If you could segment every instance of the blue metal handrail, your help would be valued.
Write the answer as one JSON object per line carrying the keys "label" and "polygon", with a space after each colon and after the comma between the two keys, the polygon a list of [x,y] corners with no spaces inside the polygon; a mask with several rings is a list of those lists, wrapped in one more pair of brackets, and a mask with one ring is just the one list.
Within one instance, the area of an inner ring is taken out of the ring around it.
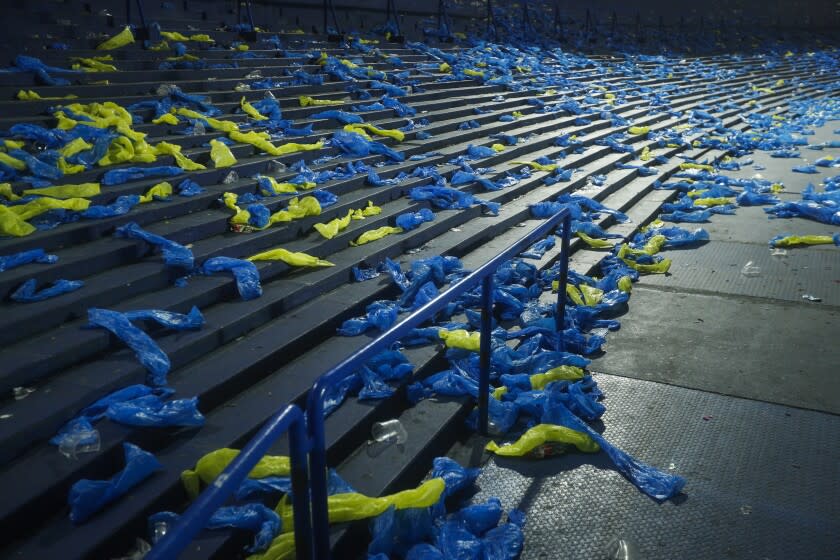
{"label": "blue metal handrail", "polygon": [[170,560],[177,557],[206,525],[211,516],[236,490],[274,442],[285,432],[289,431],[289,437],[294,527],[296,552],[298,560],[308,560],[312,558],[312,538],[306,455],[308,446],[304,415],[300,408],[290,404],[270,419],[215,480],[193,503],[159,542],[155,544],[146,556],[146,560]]}
{"label": "blue metal handrail", "polygon": [[480,340],[479,411],[479,426],[482,433],[486,433],[488,421],[489,384],[493,274],[500,265],[514,257],[563,222],[558,297],[555,313],[555,322],[558,332],[562,333],[564,322],[571,218],[569,210],[565,208],[528,233],[522,238],[389,329],[377,338],[329,370],[316,381],[309,393],[306,411],[310,442],[310,479],[312,494],[312,521],[315,534],[315,557],[321,560],[329,559],[330,552],[327,485],[326,445],[324,419],[324,402],[329,389],[358,370],[377,354],[408,334],[414,329],[431,318],[451,301],[482,282],[482,324]]}

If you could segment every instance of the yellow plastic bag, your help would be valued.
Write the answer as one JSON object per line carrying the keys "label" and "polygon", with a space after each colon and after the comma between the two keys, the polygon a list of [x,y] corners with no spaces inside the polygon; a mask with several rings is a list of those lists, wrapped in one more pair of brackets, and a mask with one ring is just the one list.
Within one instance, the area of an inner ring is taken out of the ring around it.
{"label": "yellow plastic bag", "polygon": [[25,141],[19,141],[8,139],[2,140],[2,147],[9,149],[22,149],[25,144]]}
{"label": "yellow plastic bag", "polygon": [[134,146],[129,138],[122,136],[117,136],[111,143],[106,154],[98,162],[98,166],[108,166],[129,161],[133,159],[135,155]]}
{"label": "yellow plastic bag", "polygon": [[252,131],[245,133],[234,131],[229,134],[229,138],[237,142],[244,143],[252,145],[266,153],[273,155],[280,155],[279,148],[275,146],[264,136],[258,132]]}
{"label": "yellow plastic bag", "polygon": [[628,129],[628,132],[632,135],[640,135],[647,134],[651,129],[647,126],[633,126]]}
{"label": "yellow plastic bag", "polygon": [[260,113],[255,107],[246,100],[245,96],[241,96],[240,105],[244,112],[254,119],[259,121],[263,120],[267,120],[268,118]]}
{"label": "yellow plastic bag", "polygon": [[575,286],[571,284],[566,284],[566,294],[576,305],[589,306],[597,305],[603,299],[603,291],[597,288],[582,284]]}
{"label": "yellow plastic bag", "polygon": [[299,102],[301,107],[312,106],[337,105],[341,105],[345,102],[339,100],[315,99],[309,96],[299,96]]}
{"label": "yellow plastic bag", "polygon": [[0,196],[10,201],[16,201],[22,198],[14,193],[10,183],[0,183]]}
{"label": "yellow plastic bag", "polygon": [[168,124],[174,126],[179,124],[179,121],[176,115],[171,113],[166,113],[152,120],[151,122],[156,125],[163,124]]}
{"label": "yellow plastic bag", "polygon": [[315,230],[327,239],[332,239],[341,231],[342,231],[348,227],[351,221],[353,214],[353,210],[348,210],[347,215],[342,218],[336,218],[326,223],[318,223],[314,225]]}
{"label": "yellow plastic bag", "polygon": [[470,69],[464,69],[463,73],[468,76],[475,77],[484,77],[484,72]]}
{"label": "yellow plastic bag", "polygon": [[190,42],[191,41],[198,42],[214,42],[214,40],[207,34],[194,34],[189,37]]}
{"label": "yellow plastic bag", "polygon": [[373,230],[366,231],[355,240],[350,242],[350,246],[358,246],[381,239],[392,234],[402,233],[403,229],[399,227],[384,226]]}
{"label": "yellow plastic bag", "polygon": [[480,350],[480,332],[470,332],[464,329],[458,329],[452,330],[440,329],[438,333],[439,337],[443,340],[448,348],[457,348],[477,352]]}
{"label": "yellow plastic bag", "polygon": [[0,205],[0,235],[5,235],[9,236],[22,237],[30,234],[34,232],[36,228],[22,219],[14,212],[4,205]]}
{"label": "yellow plastic bag", "polygon": [[694,199],[693,204],[696,206],[703,206],[707,207],[714,206],[730,204],[735,202],[735,197],[715,197],[713,198],[700,198]]}
{"label": "yellow plastic bag", "polygon": [[59,151],[62,157],[68,158],[80,152],[92,149],[93,145],[87,142],[80,137],[73,140],[61,148]]}
{"label": "yellow plastic bag", "polygon": [[542,164],[532,161],[527,162],[523,161],[513,161],[508,164],[529,165],[534,171],[552,172],[556,170],[558,166],[555,164]]}
{"label": "yellow plastic bag", "polygon": [[36,92],[32,90],[19,90],[16,96],[18,100],[50,100],[71,99],[75,99],[79,97],[74,94],[69,94],[65,96],[61,97],[43,97]]}
{"label": "yellow plastic bag", "polygon": [[[239,450],[227,448],[221,448],[207,454],[198,460],[194,470],[186,470],[181,473],[181,480],[188,495],[192,500],[199,495],[201,482],[207,485],[211,484],[228,465],[239,454]],[[274,456],[266,455],[259,461],[248,475],[249,478],[259,479],[271,476],[289,476],[292,471],[289,456]]]}
{"label": "yellow plastic bag", "polygon": [[274,192],[272,192],[266,189],[261,189],[261,194],[265,196],[273,196],[280,193],[296,193],[300,189],[310,189],[315,187],[316,183],[310,181],[300,185],[286,182],[278,183],[275,178],[268,176],[263,176],[271,185]]}
{"label": "yellow plastic bag", "polygon": [[177,109],[177,114],[192,119],[199,119],[207,122],[209,126],[215,130],[229,133],[240,130],[235,122],[218,120],[214,118],[205,116],[193,110],[182,107]]}
{"label": "yellow plastic bag", "polygon": [[714,171],[713,165],[692,163],[688,162],[680,163],[680,170],[691,169],[695,169],[704,170],[712,172]]}
{"label": "yellow plastic bag", "polygon": [[322,267],[335,266],[330,262],[302,252],[292,252],[282,248],[279,248],[259,253],[248,258],[249,261],[273,261],[280,260],[291,266],[306,267]]}
{"label": "yellow plastic bag", "polygon": [[[443,478],[433,478],[423,483],[416,488],[381,497],[371,497],[356,493],[335,494],[328,497],[329,523],[341,523],[374,517],[379,515],[392,506],[398,510],[413,508],[424,508],[429,507],[437,503],[445,487]],[[293,530],[292,508],[287,499],[282,499],[275,510],[280,516],[282,520],[282,531],[287,532]]]}
{"label": "yellow plastic bag", "polygon": [[643,161],[647,161],[652,160],[653,156],[649,147],[645,146],[642,151],[642,152],[639,157],[639,159]]}
{"label": "yellow plastic bag", "polygon": [[146,194],[140,197],[140,203],[149,203],[156,199],[167,199],[173,195],[173,188],[169,182],[162,182],[155,185],[148,190]]}
{"label": "yellow plastic bag", "polygon": [[119,70],[114,65],[105,63],[101,59],[102,57],[89,58],[81,57],[72,57],[69,59],[75,63],[70,67],[75,70],[82,70],[86,72],[114,72]]}
{"label": "yellow plastic bag", "polygon": [[186,36],[179,32],[161,31],[160,34],[163,37],[168,40],[185,42],[191,40]]}
{"label": "yellow plastic bag", "polygon": [[657,263],[651,264],[640,264],[630,259],[625,258],[630,250],[628,246],[624,244],[617,255],[622,261],[630,267],[639,272],[657,274],[664,274],[668,272],[672,261],[666,258]]}
{"label": "yellow plastic bag", "polygon": [[397,129],[385,130],[387,129],[381,129],[367,123],[361,123],[359,124],[347,124],[344,128],[345,131],[358,133],[366,136],[368,135],[363,132],[366,131],[378,136],[389,137],[401,142],[404,140],[405,134],[401,131]]}
{"label": "yellow plastic bag", "polygon": [[181,168],[188,171],[206,169],[205,165],[195,162],[182,154],[182,147],[179,145],[173,144],[166,142],[160,142],[153,148],[158,155],[169,155],[173,157],[177,165]]}
{"label": "yellow plastic bag", "polygon": [[65,175],[70,175],[82,172],[86,170],[85,166],[80,164],[71,164],[67,163],[63,157],[59,157],[57,164],[57,166],[61,172]]}
{"label": "yellow plastic bag", "polygon": [[211,152],[211,158],[214,163],[214,168],[225,168],[234,165],[237,161],[227,145],[217,139],[210,140]]}
{"label": "yellow plastic bag", "polygon": [[309,144],[304,144],[292,142],[284,144],[278,147],[276,151],[273,155],[282,155],[304,151],[319,150],[323,148],[324,142],[320,139],[318,142]]}
{"label": "yellow plastic bag", "polygon": [[834,238],[829,235],[807,235],[803,236],[788,236],[773,241],[773,247],[790,247],[800,245],[834,244]]}
{"label": "yellow plastic bag", "polygon": [[280,222],[286,222],[310,216],[318,216],[321,212],[321,208],[320,204],[316,198],[311,196],[307,196],[300,199],[296,197],[290,200],[286,209],[278,211],[271,215],[269,221],[269,225]]}
{"label": "yellow plastic bag", "polygon": [[155,45],[148,47],[149,50],[156,51],[169,50],[170,48],[168,43],[165,39]]}
{"label": "yellow plastic bag", "polygon": [[225,206],[234,211],[235,215],[230,219],[230,223],[242,225],[247,224],[250,218],[250,213],[247,211],[237,206],[238,194],[230,192],[224,192],[222,199]]}
{"label": "yellow plastic bag", "polygon": [[500,446],[492,441],[485,446],[486,450],[502,456],[524,456],[539,446],[545,443],[562,443],[574,445],[579,451],[593,453],[600,451],[599,445],[587,434],[562,426],[550,424],[538,424],[528,430],[515,442]]}
{"label": "yellow plastic bag", "polygon": [[614,243],[603,239],[593,238],[582,232],[577,232],[576,235],[584,241],[590,248],[599,249],[612,248],[614,245]]}
{"label": "yellow plastic bag", "polygon": [[376,215],[381,214],[382,210],[381,207],[373,205],[372,201],[368,201],[368,203],[366,207],[358,209],[353,209],[351,217],[354,220],[362,220],[368,217]]}
{"label": "yellow plastic bag", "polygon": [[89,200],[81,198],[73,198],[62,200],[44,197],[36,199],[25,204],[10,207],[8,208],[22,220],[27,220],[54,209],[62,209],[74,211],[79,211],[86,210],[90,204]]}
{"label": "yellow plastic bag", "polygon": [[505,150],[506,148],[503,144],[497,143],[491,145],[491,149],[492,149],[496,152],[501,152]]}
{"label": "yellow plastic bag", "polygon": [[529,376],[532,390],[543,390],[549,382],[566,380],[571,381],[575,381],[583,378],[584,374],[584,370],[578,367],[566,365],[561,365],[541,373],[533,374]]}
{"label": "yellow plastic bag", "polygon": [[119,33],[110,38],[96,47],[97,50],[113,50],[125,46],[134,42],[135,40],[130,28],[127,26]]}
{"label": "yellow plastic bag", "polygon": [[36,195],[62,199],[75,198],[87,198],[101,194],[99,183],[84,183],[77,184],[54,186],[36,189],[30,189],[23,191],[23,195]]}
{"label": "yellow plastic bag", "polygon": [[628,293],[632,291],[632,279],[628,276],[624,276],[619,279],[617,285],[619,290]]}

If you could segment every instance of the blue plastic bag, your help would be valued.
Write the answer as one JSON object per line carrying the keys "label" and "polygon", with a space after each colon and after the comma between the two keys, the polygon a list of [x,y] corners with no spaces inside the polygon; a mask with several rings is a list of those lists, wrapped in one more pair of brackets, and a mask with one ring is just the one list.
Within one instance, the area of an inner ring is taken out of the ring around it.
{"label": "blue plastic bag", "polygon": [[835,225],[840,225],[840,210],[835,206],[825,206],[813,201],[802,200],[794,202],[790,201],[781,203],[769,208],[763,208],[766,213],[774,215],[779,218],[802,217],[828,224]]}
{"label": "blue plastic bag", "polygon": [[433,460],[433,466],[431,474],[431,478],[443,478],[445,485],[442,497],[447,498],[473,485],[481,472],[481,468],[465,468],[451,458],[445,457],[438,457]]}
{"label": "blue plastic bag", "polygon": [[29,263],[52,264],[58,261],[58,255],[47,254],[44,250],[39,248],[20,252],[8,255],[0,256],[0,273]]}
{"label": "blue plastic bag", "polygon": [[243,260],[229,257],[220,256],[218,257],[213,257],[205,261],[198,271],[202,274],[211,275],[217,272],[229,271],[233,274],[236,281],[238,292],[242,299],[248,301],[259,297],[263,294],[260,282],[259,272],[256,266],[253,262]]}
{"label": "blue plastic bag", "polygon": [[160,348],[145,332],[133,325],[127,317],[122,313],[105,309],[91,308],[88,311],[88,320],[91,325],[109,330],[133,350],[141,364],[148,370],[150,383],[155,386],[166,386],[166,375],[170,368],[170,362],[168,357]]}
{"label": "blue plastic bag", "polygon": [[522,258],[527,258],[539,260],[544,256],[547,251],[554,248],[556,241],[554,235],[549,235],[544,239],[540,240],[519,255]]}
{"label": "blue plastic bag", "polygon": [[359,124],[364,122],[364,120],[361,116],[348,112],[337,110],[327,110],[308,116],[312,119],[333,119],[337,120],[343,124]]}
{"label": "blue plastic bag", "polygon": [[489,212],[494,215],[497,215],[501,204],[494,202],[482,200],[468,193],[449,187],[435,185],[412,188],[409,193],[409,198],[418,201],[426,200],[438,208],[447,209],[464,209],[476,204],[483,206]]}
{"label": "blue plastic bag", "polygon": [[194,257],[192,251],[182,245],[158,235],[154,234],[143,229],[136,222],[130,222],[114,230],[114,236],[142,240],[148,243],[156,246],[161,249],[165,263],[169,266],[175,266],[191,270],[194,265]]}
{"label": "blue plastic bag", "polygon": [[661,220],[678,223],[682,222],[697,223],[701,223],[708,222],[712,213],[708,210],[704,210],[697,212],[685,212],[680,210],[676,210],[669,213],[664,213],[659,216]]}
{"label": "blue plastic bag", "polygon": [[92,205],[80,213],[82,217],[88,219],[98,219],[123,215],[127,213],[140,203],[140,195],[120,195],[113,203],[106,205]]}
{"label": "blue plastic bag", "polygon": [[[254,543],[245,550],[251,553],[255,553],[267,550],[273,539],[280,533],[282,526],[282,520],[276,512],[262,504],[253,503],[243,505],[222,507],[215,511],[205,525],[205,529],[211,530],[229,528],[233,528],[245,530],[255,533]],[[154,529],[155,524],[163,522],[169,525],[170,529],[177,521],[180,515],[167,511],[154,514],[148,518],[149,529]]]}
{"label": "blue plastic bag", "polygon": [[131,426],[140,427],[163,427],[180,426],[199,427],[204,424],[204,418],[198,410],[198,398],[178,399],[165,402],[158,396],[153,394],[127,401],[112,403],[106,411],[106,416],[112,421]]}
{"label": "blue plastic bag", "polygon": [[74,281],[62,279],[57,280],[49,287],[36,291],[37,281],[34,277],[27,280],[10,295],[10,299],[17,302],[26,303],[38,302],[80,289],[84,285],[84,281]]}
{"label": "blue plastic bag", "polygon": [[417,212],[410,212],[399,215],[395,220],[396,226],[408,231],[415,229],[425,222],[429,222],[435,219],[434,213],[429,208],[423,208]]}
{"label": "blue plastic bag", "polygon": [[172,166],[159,166],[157,167],[133,167],[110,170],[105,173],[101,181],[103,185],[109,186],[121,184],[131,181],[155,177],[170,177],[179,175],[185,173],[180,167]]}
{"label": "blue plastic bag", "polygon": [[71,487],[68,498],[68,502],[71,509],[70,520],[77,524],[82,523],[111,502],[117,499],[157,471],[163,468],[156,458],[151,454],[130,443],[123,443],[124,454],[126,467],[108,480],[91,480],[83,479],[78,481]]}
{"label": "blue plastic bag", "polygon": [[178,186],[178,194],[181,196],[188,197],[195,196],[202,193],[207,192],[202,187],[193,181],[189,179],[184,179]]}
{"label": "blue plastic bag", "polygon": [[778,204],[781,200],[774,195],[769,193],[758,193],[750,190],[746,190],[737,195],[736,202],[741,206],[753,206],[769,204]]}

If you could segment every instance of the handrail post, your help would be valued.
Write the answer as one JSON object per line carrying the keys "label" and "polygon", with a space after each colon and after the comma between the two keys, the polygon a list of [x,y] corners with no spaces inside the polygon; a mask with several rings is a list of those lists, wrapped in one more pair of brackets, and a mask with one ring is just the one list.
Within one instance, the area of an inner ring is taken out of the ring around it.
{"label": "handrail post", "polygon": [[293,515],[296,556],[296,560],[311,560],[313,556],[313,549],[310,493],[308,479],[308,465],[307,461],[308,441],[304,417],[301,414],[301,419],[293,424],[289,432]]}
{"label": "handrail post", "polygon": [[324,380],[326,376],[321,376],[310,391],[306,410],[310,444],[311,444],[309,465],[310,471],[310,482],[312,502],[312,516],[315,559],[320,560],[328,560],[330,556],[329,525],[327,488],[327,471],[323,400],[325,396],[327,384]]}
{"label": "handrail post", "polygon": [[561,246],[560,269],[558,277],[558,289],[557,302],[555,310],[555,324],[558,335],[558,350],[564,350],[563,333],[565,326],[566,287],[568,280],[568,262],[570,242],[571,216],[568,213],[563,220],[561,240]]}
{"label": "handrail post", "polygon": [[482,306],[481,317],[480,346],[480,361],[478,391],[479,431],[482,435],[488,435],[489,393],[492,319],[493,305],[493,293],[494,287],[493,272],[482,279],[482,287],[481,302]]}

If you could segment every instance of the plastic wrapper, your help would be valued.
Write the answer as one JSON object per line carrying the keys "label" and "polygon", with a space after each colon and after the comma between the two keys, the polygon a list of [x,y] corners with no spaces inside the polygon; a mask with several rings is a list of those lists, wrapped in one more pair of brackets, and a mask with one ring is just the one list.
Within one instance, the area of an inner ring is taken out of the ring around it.
{"label": "plastic wrapper", "polygon": [[554,248],[556,241],[554,235],[550,235],[543,239],[538,241],[528,249],[520,254],[520,258],[529,258],[538,260],[542,258],[547,251]]}
{"label": "plastic wrapper", "polygon": [[369,329],[374,328],[384,331],[395,323],[398,315],[398,309],[396,304],[386,301],[375,301],[367,306],[365,316],[358,317],[346,320],[338,330],[337,333],[342,336],[356,336],[361,334]]}
{"label": "plastic wrapper", "polygon": [[326,223],[318,223],[312,227],[326,239],[332,239],[341,231],[345,229],[350,225],[353,214],[353,210],[348,210],[348,213],[343,218],[336,218]]}
{"label": "plastic wrapper", "polygon": [[199,427],[204,424],[204,418],[198,410],[198,398],[178,399],[165,402],[157,395],[151,394],[131,400],[112,403],[106,411],[106,416],[112,421],[131,426],[140,427],[163,427],[180,426]]}
{"label": "plastic wrapper", "polygon": [[48,254],[42,249],[33,249],[12,254],[0,256],[0,273],[29,263],[52,264],[58,261],[58,256],[54,255]]}
{"label": "plastic wrapper", "polygon": [[192,251],[182,245],[158,235],[154,234],[143,229],[135,222],[130,222],[114,230],[114,236],[119,237],[142,240],[161,249],[166,266],[175,266],[191,270],[194,266],[194,257]]}
{"label": "plastic wrapper", "polygon": [[364,119],[360,116],[348,112],[337,110],[328,110],[310,115],[309,118],[314,119],[333,119],[337,120],[343,124],[359,124],[364,122]]}
{"label": "plastic wrapper", "polygon": [[[210,485],[228,465],[239,454],[239,450],[227,448],[221,448],[206,454],[198,460],[194,470],[186,470],[181,473],[181,480],[188,495],[192,500],[199,495],[201,484]],[[291,464],[288,456],[280,456],[264,455],[247,476],[253,479],[262,479],[268,477],[288,477],[291,473]]]}
{"label": "plastic wrapper", "polygon": [[753,206],[771,204],[778,204],[781,200],[774,195],[769,193],[759,193],[752,191],[745,190],[736,197],[737,204],[741,206]]}
{"label": "plastic wrapper", "polygon": [[124,314],[114,311],[91,307],[88,311],[88,320],[91,325],[109,330],[134,351],[139,361],[149,372],[149,382],[155,386],[166,386],[166,375],[170,368],[170,362],[168,357],[153,340],[144,332],[133,324]]}
{"label": "plastic wrapper", "polygon": [[348,155],[356,157],[363,157],[371,154],[371,153],[383,155],[394,161],[404,161],[405,157],[403,153],[397,152],[378,142],[373,142],[366,139],[361,135],[354,132],[341,131],[334,133],[332,139],[332,144]]}
{"label": "plastic wrapper", "polygon": [[770,247],[793,247],[801,245],[809,245],[832,244],[840,246],[840,232],[833,235],[807,235],[801,236],[782,234],[776,236],[769,241]]}
{"label": "plastic wrapper", "polygon": [[368,367],[364,366],[359,370],[358,374],[362,382],[362,387],[359,392],[358,397],[359,400],[375,400],[389,397],[394,393],[394,389],[382,380],[379,375]]}
{"label": "plastic wrapper", "polygon": [[249,500],[273,494],[285,494],[291,492],[291,477],[270,476],[260,479],[245,478],[236,492],[236,499],[239,501]]}
{"label": "plastic wrapper", "polygon": [[763,209],[766,213],[774,215],[779,218],[801,217],[832,225],[840,225],[840,210],[835,206],[826,206],[813,201],[802,200],[793,202],[783,202],[772,207]]}
{"label": "plastic wrapper", "polygon": [[125,46],[134,42],[135,40],[130,27],[127,26],[117,34],[111,37],[96,47],[97,50],[113,50]]}
{"label": "plastic wrapper", "polygon": [[460,523],[450,521],[442,524],[437,528],[435,542],[436,548],[441,551],[444,558],[456,558],[466,560],[482,560],[482,555],[483,547],[480,539],[471,533]]}
{"label": "plastic wrapper", "polygon": [[139,167],[133,167],[111,170],[106,172],[101,180],[101,184],[108,186],[123,184],[130,181],[145,179],[155,177],[170,177],[179,175],[184,172],[181,168],[173,166],[160,166],[143,168]]}
{"label": "plastic wrapper", "polygon": [[33,278],[27,280],[10,295],[10,299],[17,302],[24,303],[38,302],[78,290],[84,285],[84,281],[74,281],[62,279],[57,280],[50,286],[37,291],[37,280]]}
{"label": "plastic wrapper", "polygon": [[482,200],[468,193],[449,187],[433,185],[412,188],[409,193],[409,197],[413,200],[420,201],[428,201],[436,207],[444,209],[465,209],[475,204],[479,204],[486,208],[491,214],[497,215],[501,204]]}
{"label": "plastic wrapper", "polygon": [[125,468],[109,480],[91,480],[83,479],[78,481],[71,487],[68,498],[70,509],[70,520],[77,524],[81,524],[108,504],[116,500],[150,476],[156,471],[162,469],[162,466],[153,455],[129,443],[123,443],[125,462]]}
{"label": "plastic wrapper", "polygon": [[480,351],[480,332],[470,332],[464,329],[449,330],[441,329],[438,334],[448,348],[458,348],[475,352]]}
{"label": "plastic wrapper", "polygon": [[609,457],[617,469],[645,494],[657,500],[666,500],[673,497],[680,492],[686,482],[682,477],[665,473],[639,461],[609,443],[600,434],[593,430],[569,410],[558,397],[561,387],[551,386],[548,389],[548,398],[541,422],[564,426],[586,434],[595,441]]}
{"label": "plastic wrapper", "polygon": [[35,189],[29,189],[22,192],[23,195],[33,195],[44,196],[63,199],[72,198],[88,198],[100,194],[100,185],[97,183],[82,183],[82,184],[54,186]]}
{"label": "plastic wrapper", "polygon": [[522,524],[524,524],[524,519],[520,519],[512,510],[509,514],[510,522],[501,525],[488,531],[482,540],[484,557],[490,560],[516,560],[519,556],[523,548],[524,542],[524,536],[522,530]]}
{"label": "plastic wrapper", "polygon": [[280,248],[271,250],[259,253],[248,258],[247,261],[273,261],[280,260],[291,266],[304,267],[314,267],[335,266],[330,262],[302,252],[293,252]]}
{"label": "plastic wrapper", "polygon": [[429,209],[423,208],[416,212],[410,212],[399,215],[396,219],[395,222],[398,227],[405,231],[410,231],[418,227],[423,223],[433,221],[435,218],[435,214]]}
{"label": "plastic wrapper", "polygon": [[367,231],[362,234],[354,241],[349,242],[351,246],[360,246],[383,238],[389,235],[402,233],[403,229],[399,227],[385,226]]}
{"label": "plastic wrapper", "polygon": [[207,191],[195,182],[189,179],[184,179],[178,186],[178,193],[180,196],[189,197],[196,196]]}
{"label": "plastic wrapper", "polygon": [[[227,528],[232,528],[244,530],[255,533],[254,542],[246,551],[253,553],[267,550],[272,541],[281,531],[281,520],[278,514],[262,504],[254,503],[242,505],[221,507],[208,519],[205,529],[211,530]],[[149,517],[148,524],[152,528],[156,523],[163,522],[171,526],[178,520],[179,516],[171,512],[160,512]]]}
{"label": "plastic wrapper", "polygon": [[220,272],[230,271],[236,280],[237,290],[241,298],[247,301],[260,297],[262,294],[262,290],[260,282],[259,272],[253,262],[245,260],[222,256],[218,256],[206,260],[202,265],[199,270],[201,274],[210,275]]}
{"label": "plastic wrapper", "polygon": [[223,143],[216,139],[210,140],[211,152],[211,158],[216,168],[225,168],[234,165],[237,161],[228,147]]}
{"label": "plastic wrapper", "polygon": [[668,213],[664,213],[659,216],[661,220],[678,223],[684,222],[693,223],[701,223],[708,222],[712,214],[709,210],[705,210],[692,212],[687,212],[679,210]]}
{"label": "plastic wrapper", "polygon": [[207,169],[204,165],[196,162],[190,159],[186,156],[182,154],[182,147],[179,145],[173,144],[166,142],[160,142],[153,147],[158,155],[168,155],[173,157],[178,167],[184,170],[189,171]]}

